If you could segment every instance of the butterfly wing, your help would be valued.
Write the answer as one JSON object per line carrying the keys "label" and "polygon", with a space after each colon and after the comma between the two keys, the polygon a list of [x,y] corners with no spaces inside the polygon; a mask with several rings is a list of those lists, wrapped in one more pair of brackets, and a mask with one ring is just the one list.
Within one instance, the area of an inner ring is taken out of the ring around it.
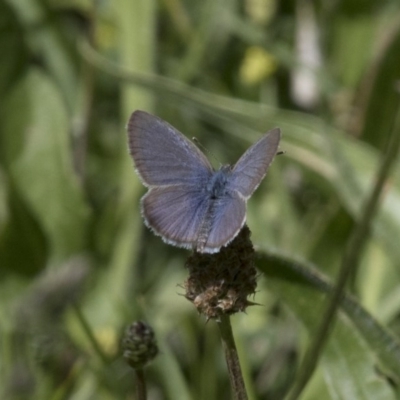
{"label": "butterfly wing", "polygon": [[196,246],[198,235],[211,202],[204,194],[199,186],[176,185],[172,186],[150,188],[148,193],[142,198],[142,211],[146,224],[158,235],[162,237],[165,241],[181,247],[191,248]]}
{"label": "butterfly wing", "polygon": [[246,204],[247,200],[258,186],[265,175],[278,149],[280,138],[280,129],[273,129],[247,150],[234,167],[228,177],[225,194],[213,204],[213,210],[211,220],[212,222],[206,238],[199,237],[201,246],[197,251],[210,252],[218,251],[220,247],[225,246],[236,237],[246,220]]}
{"label": "butterfly wing", "polygon": [[247,200],[259,185],[264,177],[273,159],[277,152],[281,136],[279,128],[275,128],[267,133],[246,151],[238,161],[233,168],[228,187],[230,190],[238,192]]}
{"label": "butterfly wing", "polygon": [[146,187],[157,186],[163,186],[181,184],[186,184],[190,185],[205,179],[212,174],[213,170],[211,165],[203,153],[183,135],[165,121],[152,115],[142,111],[135,111],[131,116],[128,123],[129,149],[134,161],[137,171]]}
{"label": "butterfly wing", "polygon": [[201,245],[196,249],[200,252],[205,252],[210,253],[217,252],[221,247],[226,245],[235,238],[245,223],[246,215],[246,200],[237,192],[232,192],[226,196],[214,202],[212,206],[211,224],[209,232],[206,238],[199,237],[198,241]]}

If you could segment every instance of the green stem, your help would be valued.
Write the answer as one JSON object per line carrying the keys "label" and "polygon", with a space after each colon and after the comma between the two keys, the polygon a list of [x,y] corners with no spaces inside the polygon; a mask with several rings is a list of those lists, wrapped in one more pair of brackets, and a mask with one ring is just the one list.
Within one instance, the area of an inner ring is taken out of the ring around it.
{"label": "green stem", "polygon": [[391,169],[397,158],[397,155],[400,144],[400,110],[399,108],[394,126],[390,135],[388,148],[386,153],[382,160],[371,192],[366,202],[359,222],[355,227],[350,238],[344,254],[335,287],[329,298],[327,307],[316,333],[316,339],[311,345],[306,354],[302,364],[299,369],[299,376],[293,390],[289,393],[288,400],[297,400],[311,377],[315,369],[324,346],[329,336],[337,309],[342,299],[346,282],[351,273],[357,268],[363,248],[369,236],[371,223],[378,208],[383,188]]}
{"label": "green stem", "polygon": [[146,382],[145,379],[144,370],[141,368],[137,368],[139,369],[135,369],[136,377],[136,399],[139,400],[146,400],[147,398]]}
{"label": "green stem", "polygon": [[75,304],[74,306],[73,304],[73,309],[77,318],[80,323],[81,326],[92,346],[95,351],[104,364],[106,366],[109,362],[107,356],[106,356],[94,335],[91,328],[83,314],[78,306]]}
{"label": "green stem", "polygon": [[218,326],[220,331],[228,369],[233,395],[235,400],[247,400],[248,398],[245,387],[244,380],[242,374],[237,351],[233,335],[230,319],[229,315],[223,315],[219,321]]}
{"label": "green stem", "polygon": [[215,20],[218,13],[219,1],[213,0],[207,0],[202,3],[202,8],[200,12],[200,20],[196,29],[192,31],[190,43],[187,44],[187,50],[185,55],[179,62],[178,68],[174,68],[176,71],[175,78],[179,81],[189,82],[194,78],[196,74],[201,72],[201,67],[207,58],[206,54],[212,41],[213,30],[216,26]]}

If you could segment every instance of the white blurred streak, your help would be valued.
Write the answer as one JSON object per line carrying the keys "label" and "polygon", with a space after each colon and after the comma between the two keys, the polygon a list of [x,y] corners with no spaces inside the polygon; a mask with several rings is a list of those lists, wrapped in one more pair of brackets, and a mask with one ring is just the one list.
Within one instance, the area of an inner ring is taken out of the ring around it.
{"label": "white blurred streak", "polygon": [[309,109],[314,107],[318,102],[320,93],[318,85],[318,71],[321,65],[321,53],[319,41],[319,35],[314,8],[311,0],[298,0],[296,4],[296,30],[295,35],[296,49],[296,64],[292,73],[292,95],[293,101],[301,107]]}

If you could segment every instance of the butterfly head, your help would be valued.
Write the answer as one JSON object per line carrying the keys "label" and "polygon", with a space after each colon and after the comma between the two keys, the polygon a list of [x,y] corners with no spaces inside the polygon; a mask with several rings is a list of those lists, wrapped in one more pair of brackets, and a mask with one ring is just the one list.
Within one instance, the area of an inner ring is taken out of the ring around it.
{"label": "butterfly head", "polygon": [[233,167],[232,165],[228,164],[223,164],[225,165],[221,165],[220,169],[218,170],[224,173],[228,174],[232,171]]}

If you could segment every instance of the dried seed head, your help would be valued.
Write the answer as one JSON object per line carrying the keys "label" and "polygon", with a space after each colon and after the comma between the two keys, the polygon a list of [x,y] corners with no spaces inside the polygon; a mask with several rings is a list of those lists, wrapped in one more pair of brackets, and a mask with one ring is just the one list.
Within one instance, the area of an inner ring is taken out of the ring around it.
{"label": "dried seed head", "polygon": [[190,274],[184,284],[186,291],[185,297],[194,304],[198,311],[209,319],[216,318],[224,314],[231,314],[245,310],[247,306],[255,304],[247,300],[248,296],[254,294],[257,284],[256,280],[257,274],[254,264],[254,250],[250,238],[250,229],[245,225],[235,239],[227,246],[222,248],[219,253],[212,254],[194,253],[190,256],[186,263],[188,269]]}
{"label": "dried seed head", "polygon": [[124,337],[122,341],[123,356],[127,362],[132,368],[137,369],[142,368],[158,354],[158,349],[153,329],[149,325],[142,321],[138,321],[131,324],[127,329]]}

